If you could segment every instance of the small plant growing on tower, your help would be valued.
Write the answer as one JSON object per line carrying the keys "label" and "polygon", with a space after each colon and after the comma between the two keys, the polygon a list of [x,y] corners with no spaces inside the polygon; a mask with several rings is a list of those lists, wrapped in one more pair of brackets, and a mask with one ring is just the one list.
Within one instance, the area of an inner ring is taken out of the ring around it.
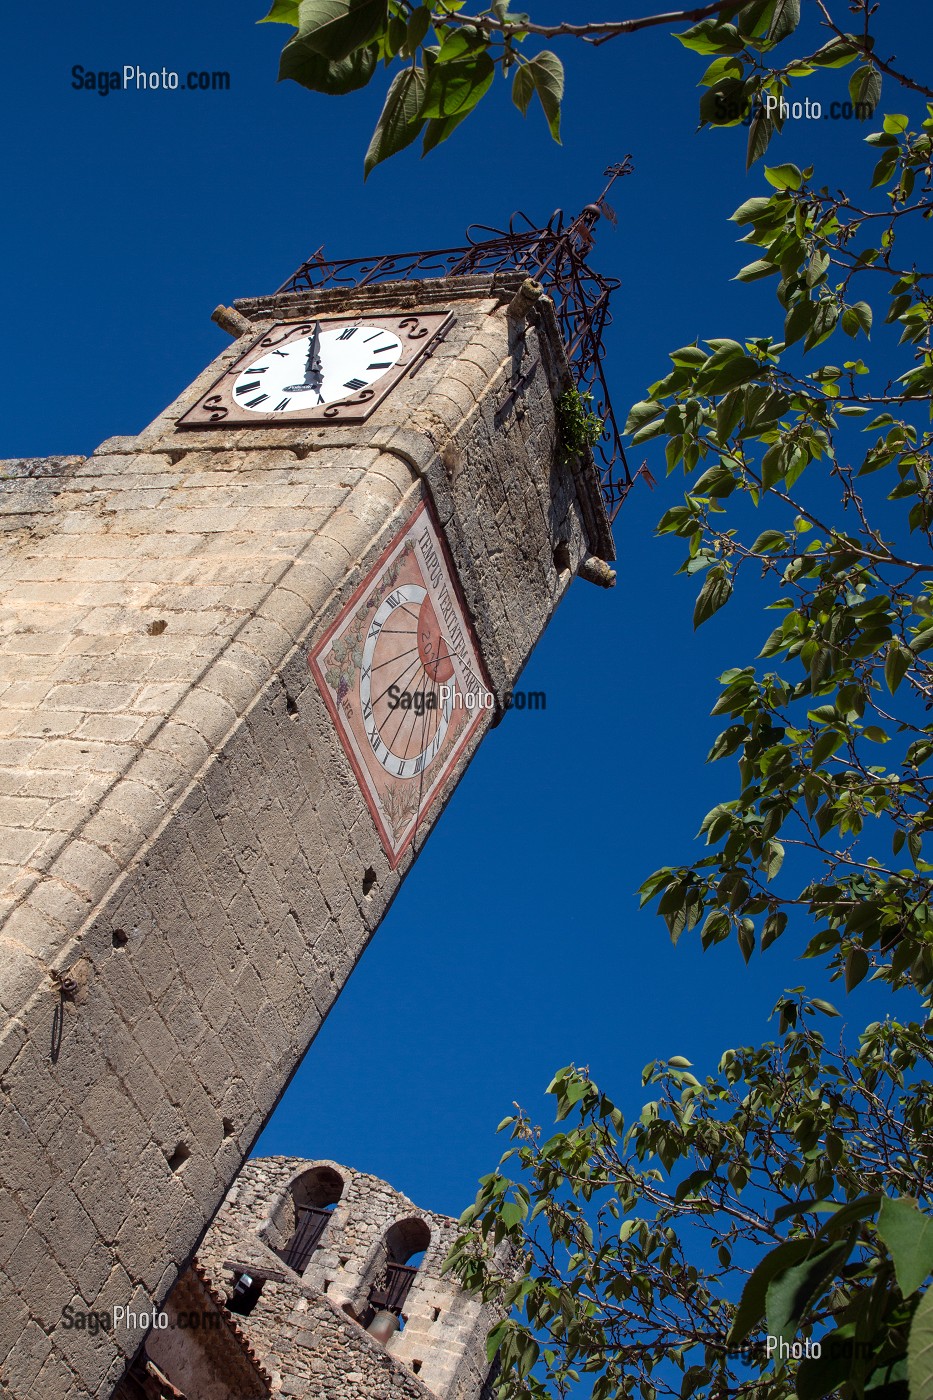
{"label": "small plant growing on tower", "polygon": [[562,452],[562,460],[567,463],[580,453],[593,448],[603,435],[605,423],[590,407],[593,397],[592,393],[573,386],[561,395],[557,404],[559,435]]}

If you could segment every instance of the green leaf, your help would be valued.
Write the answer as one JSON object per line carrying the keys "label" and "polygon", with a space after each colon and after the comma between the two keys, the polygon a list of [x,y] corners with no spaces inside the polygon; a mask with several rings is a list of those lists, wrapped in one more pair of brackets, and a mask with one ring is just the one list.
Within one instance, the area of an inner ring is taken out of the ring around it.
{"label": "green leaf", "polygon": [[466,117],[469,113],[465,112],[450,117],[430,119],[427,123],[425,128],[422,152],[423,156],[447,139]]}
{"label": "green leaf", "polygon": [[754,197],[744,202],[730,217],[732,221],[740,225],[753,222],[766,210],[771,207],[771,197]]}
{"label": "green leaf", "polygon": [[773,121],[765,113],[763,108],[759,108],[750,125],[747,148],[746,163],[746,169],[750,169],[757,159],[761,158],[766,151],[775,127]]}
{"label": "green leaf", "polygon": [[766,1291],[767,1332],[788,1345],[792,1343],[805,1308],[824,1283],[834,1274],[850,1253],[855,1238],[824,1248],[781,1271],[769,1284]]}
{"label": "green leaf", "polygon": [[758,536],[750,548],[752,553],[759,554],[777,551],[782,551],[788,549],[788,540],[785,533],[774,529],[768,529]]}
{"label": "green leaf", "polygon": [[907,1361],[906,1354],[896,1358],[884,1360],[872,1370],[864,1384],[865,1400],[909,1400],[909,1393],[907,1383]]}
{"label": "green leaf", "polygon": [[882,85],[881,75],[872,65],[864,65],[855,70],[849,82],[849,93],[859,119],[864,120],[873,114],[880,100]]}
{"label": "green leaf", "polygon": [[512,89],[512,100],[522,114],[526,115],[535,90],[533,78],[527,71],[528,64],[522,64],[517,67],[513,78]]}
{"label": "green leaf", "polygon": [[333,95],[340,95],[362,88],[368,84],[376,68],[378,56],[377,46],[373,45],[357,50],[345,59],[333,61],[309,47],[301,35],[297,35],[287,43],[281,53],[278,77],[279,81],[291,79],[310,90]]}
{"label": "green leaf", "polygon": [[784,164],[774,167],[764,167],[765,178],[779,191],[789,189],[796,191],[800,189],[803,181],[802,173],[796,165],[790,164]]}
{"label": "green leaf", "polygon": [[785,320],[785,345],[791,345],[808,332],[813,324],[816,313],[816,304],[806,299],[797,302],[789,312]]}
{"label": "green leaf", "polygon": [[841,1230],[849,1230],[852,1225],[876,1214],[880,1208],[881,1196],[877,1191],[861,1196],[850,1201],[834,1210],[829,1220],[821,1227],[820,1234],[826,1234],[832,1237],[838,1236]]}
{"label": "green leaf", "polygon": [[[554,53],[545,50],[523,65],[522,69],[530,80],[543,108],[550,132],[554,140],[560,145],[560,107],[564,92],[564,69],[561,61]],[[519,104],[513,81],[513,100]],[[527,103],[521,110],[527,111]]]}
{"label": "green leaf", "polygon": [[274,0],[269,13],[256,23],[266,23],[270,22],[283,23],[298,27],[299,23],[299,0]]}
{"label": "green leaf", "polygon": [[628,416],[623,430],[625,434],[631,434],[664,414],[662,406],[653,400],[645,400],[637,403],[629,410]]}
{"label": "green leaf", "polygon": [[909,1335],[907,1361],[910,1400],[933,1400],[933,1290],[928,1289],[922,1298],[914,1314]]}
{"label": "green leaf", "polygon": [[767,37],[773,43],[779,42],[794,32],[800,22],[800,0],[777,0]]}
{"label": "green leaf", "polygon": [[850,992],[862,981],[869,971],[870,963],[867,955],[862,948],[853,948],[846,959],[845,979],[846,991]]}
{"label": "green leaf", "polygon": [[909,119],[906,115],[900,114],[887,114],[883,120],[883,128],[885,133],[890,134],[900,134],[907,130],[909,123]]}
{"label": "green leaf", "polygon": [[857,320],[859,325],[866,335],[870,337],[873,317],[872,309],[869,304],[863,301],[859,301],[852,306],[851,309]]}
{"label": "green leaf", "polygon": [[787,922],[787,915],[781,910],[768,915],[763,926],[761,941],[761,949],[763,953],[782,934]]}
{"label": "green leaf", "polygon": [[813,998],[809,1004],[824,1014],[833,1017],[837,1017],[841,1014],[830,1002],[817,998]]}
{"label": "green leaf", "polygon": [[889,690],[893,694],[897,689],[909,669],[912,658],[910,651],[896,640],[892,640],[888,645],[884,668],[885,680]]}
{"label": "green leaf", "polygon": [[507,1229],[511,1228],[521,1223],[527,1216],[528,1212],[527,1207],[518,1202],[511,1201],[503,1204],[499,1213],[500,1218]]}
{"label": "green leaf", "polygon": [[464,26],[449,33],[443,42],[437,57],[437,63],[442,64],[454,61],[487,47],[486,41],[482,33],[471,26]]}
{"label": "green leaf", "polygon": [[387,0],[301,0],[299,11],[299,34],[307,47],[334,61],[345,59],[354,51],[370,43],[387,23]]}
{"label": "green leaf", "polygon": [[722,566],[716,566],[709,571],[696,601],[693,618],[694,630],[725,605],[732,591],[732,582]]}
{"label": "green leaf", "polygon": [[895,172],[897,166],[898,154],[896,148],[884,152],[875,167],[871,182],[873,188],[886,184]]}
{"label": "green leaf", "polygon": [[741,282],[749,282],[778,273],[779,268],[770,262],[758,259],[746,265],[738,272],[733,280]]}
{"label": "green leaf", "polygon": [[715,86],[721,79],[729,77],[742,79],[743,73],[743,65],[738,59],[731,55],[718,57],[710,64],[697,85],[707,87]]}
{"label": "green leaf", "polygon": [[847,38],[835,37],[820,48],[809,60],[814,66],[828,68],[837,68],[846,66],[859,56],[860,50],[856,43]]}
{"label": "green leaf", "polygon": [[704,392],[715,393],[724,393],[757,377],[761,371],[762,366],[756,360],[741,354],[737,355],[727,352],[717,352],[701,372],[698,381]]}
{"label": "green leaf", "polygon": [[694,344],[679,348],[679,349],[669,353],[669,357],[677,367],[702,367],[710,357],[698,346]]}
{"label": "green leaf", "polygon": [[677,33],[673,36],[685,47],[702,55],[740,53],[744,46],[744,42],[734,26],[712,17],[704,19],[689,29]]}
{"label": "green leaf", "polygon": [[797,1400],[818,1400],[840,1389],[849,1377],[855,1355],[852,1324],[834,1330],[820,1338],[821,1353],[819,1357],[811,1356],[802,1360],[797,1370],[795,1381]]}
{"label": "green leaf", "polygon": [[364,161],[364,179],[376,165],[410,145],[417,137],[424,123],[420,115],[425,89],[425,74],[421,68],[406,68],[393,79]]}
{"label": "green leaf", "polygon": [[817,302],[813,324],[805,337],[804,346],[806,350],[813,349],[829,337],[832,333],[840,314],[839,308],[834,301],[828,299]]}
{"label": "green leaf", "polygon": [[919,1210],[913,1202],[906,1197],[892,1198],[883,1195],[877,1226],[878,1234],[890,1251],[894,1264],[895,1272],[902,1295],[907,1298],[917,1290],[933,1269],[933,1216]]}
{"label": "green leaf", "polygon": [[762,1318],[765,1312],[767,1291],[772,1281],[789,1268],[807,1259],[820,1247],[811,1239],[795,1239],[784,1242],[773,1249],[759,1262],[746,1283],[728,1338],[728,1346],[738,1346]]}
{"label": "green leaf", "polygon": [[412,11],[408,22],[405,43],[405,47],[409,55],[413,55],[422,43],[431,25],[431,11],[427,6],[421,5]]}
{"label": "green leaf", "polygon": [[844,737],[839,731],[832,729],[822,734],[814,743],[812,751],[812,766],[817,769],[844,743]]}
{"label": "green leaf", "polygon": [[427,118],[441,118],[467,114],[476,106],[491,85],[496,70],[493,61],[486,51],[448,63],[437,62],[431,67],[420,115]]}

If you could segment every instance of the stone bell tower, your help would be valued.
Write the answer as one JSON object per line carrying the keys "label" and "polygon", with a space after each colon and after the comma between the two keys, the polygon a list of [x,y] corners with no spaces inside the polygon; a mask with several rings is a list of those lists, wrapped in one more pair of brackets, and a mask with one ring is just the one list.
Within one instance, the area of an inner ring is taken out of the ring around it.
{"label": "stone bell tower", "polygon": [[160,1400],[164,1393],[183,1400],[386,1400],[492,1400],[499,1364],[488,1359],[486,1337],[501,1315],[461,1289],[443,1270],[444,1260],[460,1231],[456,1221],[419,1208],[385,1182],[335,1163],[276,1157],[250,1159],[231,1187],[193,1261],[168,1295],[163,1312],[114,1395],[114,1400]]}
{"label": "stone bell tower", "polygon": [[600,208],[592,205],[574,223],[470,246],[425,277],[427,264],[306,265],[278,294],[242,302],[219,318],[236,338],[186,391],[137,436],[107,440],[92,456],[6,464],[0,674],[3,850],[1,1002],[7,1018],[0,1055],[2,1212],[0,1388],[9,1397],[109,1395],[146,1330],[75,1327],[66,1318],[148,1310],[165,1299],[424,842],[575,573],[611,583],[607,498],[618,501],[628,478],[597,473],[590,451],[562,440],[557,403],[577,377],[595,374],[607,288],[583,261]]}

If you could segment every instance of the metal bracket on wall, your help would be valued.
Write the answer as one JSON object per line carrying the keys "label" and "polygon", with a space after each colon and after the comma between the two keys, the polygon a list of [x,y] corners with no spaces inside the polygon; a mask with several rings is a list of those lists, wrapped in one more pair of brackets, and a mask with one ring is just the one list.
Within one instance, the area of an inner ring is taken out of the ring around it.
{"label": "metal bracket on wall", "polygon": [[436,334],[427,348],[409,371],[408,378],[413,378],[434,354],[439,345],[443,343],[458,320],[455,315],[451,315],[449,319]]}
{"label": "metal bracket on wall", "polygon": [[496,412],[496,422],[501,421],[508,413],[515,402],[527,387],[540,364],[540,360],[537,356],[526,371],[513,380],[509,387],[509,391]]}

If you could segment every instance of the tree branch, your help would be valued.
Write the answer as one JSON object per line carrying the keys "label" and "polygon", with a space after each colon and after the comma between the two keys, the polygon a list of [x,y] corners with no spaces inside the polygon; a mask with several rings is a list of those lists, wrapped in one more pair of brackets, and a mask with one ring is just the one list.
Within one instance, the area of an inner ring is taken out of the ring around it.
{"label": "tree branch", "polygon": [[734,6],[734,0],[715,0],[715,2],[691,9],[672,11],[634,19],[576,24],[564,22],[553,25],[541,25],[530,22],[519,24],[503,22],[490,15],[468,16],[461,13],[445,15],[441,22],[473,26],[487,33],[496,33],[508,38],[523,34],[533,34],[542,38],[573,37],[597,45],[624,34],[635,32],[646,28],[689,21],[694,22],[713,16],[724,10]]}
{"label": "tree branch", "polygon": [[901,73],[876,55],[866,37],[861,40],[855,35],[846,33],[836,25],[822,0],[817,0],[818,6],[824,17],[825,24],[838,37],[844,40],[859,51],[868,63],[890,76],[902,85],[933,99],[933,89],[920,84]]}

